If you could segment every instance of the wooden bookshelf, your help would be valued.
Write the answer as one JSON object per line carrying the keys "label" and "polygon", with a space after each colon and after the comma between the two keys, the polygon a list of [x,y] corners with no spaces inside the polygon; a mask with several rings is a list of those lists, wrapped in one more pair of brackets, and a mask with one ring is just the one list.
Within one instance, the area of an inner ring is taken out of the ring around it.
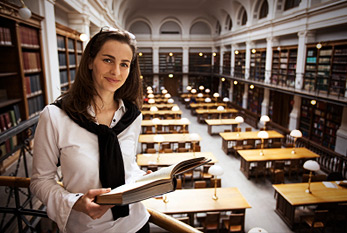
{"label": "wooden bookshelf", "polygon": [[159,72],[161,73],[165,73],[182,72],[182,53],[173,53],[171,57],[169,54],[170,53],[160,53],[159,56]]}
{"label": "wooden bookshelf", "polygon": [[80,33],[70,28],[60,24],[56,22],[57,40],[58,53],[59,65],[59,70],[61,86],[61,91],[67,91],[71,86],[74,81],[77,69],[82,56],[83,48],[83,42],[79,39]]}
{"label": "wooden bookshelf", "polygon": [[[30,19],[24,20],[18,17],[18,7],[9,3],[1,2],[0,5],[1,9],[0,14],[0,80],[0,135],[21,122],[39,114],[47,103],[47,99],[43,58],[42,52],[41,29],[41,22],[44,18],[33,13]],[[15,137],[0,145],[0,157],[15,148],[17,142]]]}
{"label": "wooden bookshelf", "polygon": [[203,73],[207,73],[211,72],[212,54],[213,53],[202,53],[201,56],[196,52],[193,52],[189,53],[189,72],[196,72]]}
{"label": "wooden bookshelf", "polygon": [[213,57],[214,64],[213,67],[213,73],[219,73],[220,65],[220,53],[216,52],[216,56]]}
{"label": "wooden bookshelf", "polygon": [[311,44],[307,46],[307,50],[305,70],[304,83],[304,90],[310,91],[337,96],[344,96],[346,89],[347,67],[347,41],[341,41],[337,42],[328,42],[322,43],[322,48],[318,49],[315,44]]}
{"label": "wooden bookshelf", "polygon": [[250,69],[250,75],[249,79],[257,81],[264,81],[265,79],[265,73],[266,53],[266,49],[257,49],[254,54],[251,50]]}
{"label": "wooden bookshelf", "polygon": [[231,51],[225,51],[225,53],[223,55],[223,74],[230,75],[231,69]]}
{"label": "wooden bookshelf", "polygon": [[237,85],[233,84],[234,85],[233,90],[233,103],[237,104],[238,106],[242,107],[243,98],[244,88],[244,84],[239,82],[238,81]]}
{"label": "wooden bookshelf", "polygon": [[302,132],[303,136],[328,148],[334,150],[335,148],[336,136],[336,132],[341,125],[343,108],[342,106],[336,105],[329,103],[318,101],[313,106],[310,99],[302,98],[301,111],[300,121],[299,128]]}
{"label": "wooden bookshelf", "polygon": [[245,78],[245,65],[246,51],[244,50],[242,51],[238,51],[238,54],[235,53],[235,61],[234,76],[240,78]]}
{"label": "wooden bookshelf", "polygon": [[261,115],[261,105],[263,100],[264,94],[264,89],[262,88],[254,87],[253,89],[249,88],[248,91],[248,109],[252,112],[256,114]]}
{"label": "wooden bookshelf", "polygon": [[283,47],[279,50],[276,48],[273,49],[272,75],[271,79],[271,83],[277,85],[286,87],[290,87],[294,88],[295,86],[296,69],[297,55],[297,46],[294,46],[290,47]]}
{"label": "wooden bookshelf", "polygon": [[143,74],[149,74],[153,73],[153,58],[152,53],[140,53],[138,56],[139,63],[141,72]]}

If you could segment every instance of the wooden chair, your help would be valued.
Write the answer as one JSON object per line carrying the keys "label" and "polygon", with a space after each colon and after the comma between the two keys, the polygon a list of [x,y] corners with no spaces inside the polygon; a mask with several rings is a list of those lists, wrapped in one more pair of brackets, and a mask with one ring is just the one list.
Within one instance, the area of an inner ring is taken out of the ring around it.
{"label": "wooden chair", "polygon": [[311,232],[316,229],[321,229],[324,233],[324,230],[326,226],[326,222],[329,211],[327,210],[315,210],[313,215],[305,215],[300,217],[300,222],[304,224],[309,226]]}
{"label": "wooden chair", "polygon": [[186,180],[193,180],[193,170],[189,170],[191,171],[188,171],[182,174],[183,187],[186,183]]}
{"label": "wooden chair", "polygon": [[313,176],[311,181],[314,182],[326,181],[327,179],[327,175],[323,174],[317,174]]}
{"label": "wooden chair", "polygon": [[173,153],[173,149],[169,148],[166,148],[162,151],[165,153]]}
{"label": "wooden chair", "polygon": [[163,143],[162,142],[160,152],[164,152],[165,149],[171,149],[171,144],[167,142]]}
{"label": "wooden chair", "polygon": [[208,212],[207,211],[206,216],[202,222],[202,226],[205,233],[209,231],[213,231],[218,233],[220,228],[220,212]]}
{"label": "wooden chair", "polygon": [[266,161],[259,161],[256,166],[254,166],[251,170],[254,175],[256,178],[257,181],[259,175],[262,174],[264,176],[265,176],[267,171],[266,170]]}
{"label": "wooden chair", "polygon": [[202,170],[200,172],[199,179],[205,180],[209,180],[214,176],[210,174],[209,175],[208,171],[211,166],[212,165],[203,165]]}
{"label": "wooden chair", "polygon": [[233,132],[241,132],[241,128],[237,127],[236,126],[233,130]]}
{"label": "wooden chair", "polygon": [[223,226],[227,231],[228,232],[244,232],[244,221],[245,215],[242,213],[231,213],[228,219],[223,220],[222,224]]}
{"label": "wooden chair", "polygon": [[281,171],[283,171],[283,175],[284,173],[285,162],[283,161],[276,161],[272,164],[274,165],[269,169],[270,171],[271,176],[273,181],[274,181],[274,177],[276,172]]}
{"label": "wooden chair", "polygon": [[252,128],[251,127],[247,127],[246,126],[245,131],[248,132],[252,131]]}
{"label": "wooden chair", "polygon": [[154,148],[148,148],[147,150],[146,148],[146,153],[153,154],[157,153],[156,149]]}
{"label": "wooden chair", "polygon": [[291,160],[289,166],[286,168],[285,169],[287,170],[289,177],[290,179],[293,172],[294,174],[295,172],[296,177],[298,177],[298,175],[301,170],[300,160],[296,159],[295,160]]}
{"label": "wooden chair", "polygon": [[225,129],[224,132],[231,132],[231,129]]}
{"label": "wooden chair", "polygon": [[195,189],[202,188],[206,188],[207,186],[207,185],[206,181],[198,180],[200,181],[195,181],[194,183],[194,187]]}
{"label": "wooden chair", "polygon": [[158,170],[158,166],[156,165],[148,165],[147,168],[147,170],[151,170],[153,172]]}
{"label": "wooden chair", "polygon": [[281,148],[282,147],[282,143],[280,141],[276,141],[271,143],[271,148]]}
{"label": "wooden chair", "polygon": [[145,134],[153,134],[154,133],[152,129],[152,126],[146,126],[145,129]]}
{"label": "wooden chair", "polygon": [[176,189],[182,189],[182,179],[178,178],[177,177],[176,182],[177,180]]}
{"label": "wooden chair", "polygon": [[196,145],[193,145],[192,151],[195,152],[201,152],[201,148],[200,145],[194,144]]}
{"label": "wooden chair", "polygon": [[189,152],[189,149],[187,148],[177,148],[177,152],[181,153],[184,152]]}
{"label": "wooden chair", "polygon": [[221,187],[221,178],[211,178],[210,181],[210,187],[214,187],[213,188],[215,187],[215,183],[217,183],[217,187]]}
{"label": "wooden chair", "polygon": [[280,184],[284,183],[284,171],[282,170],[276,170],[274,173],[273,180],[273,184]]}
{"label": "wooden chair", "polygon": [[253,139],[248,139],[247,138],[246,143],[247,144],[243,145],[243,149],[254,149],[255,145],[255,140]]}

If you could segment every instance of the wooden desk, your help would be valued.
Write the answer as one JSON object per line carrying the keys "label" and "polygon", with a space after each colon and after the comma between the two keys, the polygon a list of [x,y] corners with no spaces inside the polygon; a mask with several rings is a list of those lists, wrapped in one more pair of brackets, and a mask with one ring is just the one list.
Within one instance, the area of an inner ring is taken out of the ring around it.
{"label": "wooden desk", "polygon": [[[204,114],[208,114],[208,118],[209,118],[213,115],[211,114],[219,114],[219,118],[220,118],[221,118],[221,114],[228,114],[230,115],[238,112],[238,110],[232,108],[228,108],[223,110],[211,109],[196,109],[195,111],[197,115],[197,120],[198,122],[202,122],[204,120],[202,115]],[[214,119],[218,119],[218,118],[214,118]]]}
{"label": "wooden desk", "polygon": [[[206,124],[207,122],[208,128],[208,133],[211,135],[213,135],[212,130],[212,126],[228,125],[232,125],[231,126],[239,124],[240,123],[234,120],[236,119],[205,119]],[[214,134],[216,134],[215,132]]]}
{"label": "wooden desk", "polygon": [[[234,132],[225,132],[219,133],[222,138],[222,148],[227,155],[228,152],[228,142],[231,141],[245,140],[249,139],[262,140],[258,137],[258,133],[261,131],[251,131],[247,132],[238,132],[240,133]],[[269,135],[268,139],[279,138],[284,138],[284,136],[276,131],[272,130],[268,131],[267,131]]]}
{"label": "wooden desk", "polygon": [[[177,190],[173,192],[167,194],[168,202],[164,203],[162,199],[150,198],[142,202],[148,208],[154,209],[160,212],[167,214],[182,214],[184,213],[193,214],[201,212],[226,211],[239,211],[245,213],[246,209],[251,207],[239,191],[238,188],[230,188],[217,188],[217,192],[218,200],[213,200],[212,197],[214,193],[214,188],[194,189],[187,189]],[[191,221],[195,220],[191,218]]]}
{"label": "wooden desk", "polygon": [[[171,143],[186,142],[192,142],[190,135],[192,134],[159,134],[162,135],[164,137],[164,141],[160,143],[167,142]],[[154,140],[154,136],[155,138],[156,134],[141,134],[139,137],[139,142],[142,143],[141,148],[145,142],[146,143],[155,143],[157,144],[158,142]],[[198,134],[199,138],[196,142],[198,145],[201,140],[201,138]],[[142,149],[142,151],[144,151],[143,148]]]}
{"label": "wooden desk", "polygon": [[227,104],[223,102],[224,103],[218,103],[212,102],[208,103],[205,102],[201,103],[190,103],[191,115],[196,115],[196,114],[195,110],[198,109],[211,109],[219,107],[217,106],[222,106],[226,108]]}
{"label": "wooden desk", "polygon": [[215,157],[212,152],[194,152],[196,153],[190,152],[184,153],[160,153],[159,156],[159,161],[157,160],[158,154],[138,154],[137,157],[137,164],[141,167],[147,167],[148,165],[169,166],[177,163],[184,160],[191,159],[195,157],[205,157],[211,160],[209,164],[213,164],[218,162],[218,161]]}
{"label": "wooden desk", "polygon": [[170,109],[174,106],[179,106],[176,104],[171,104],[168,103],[164,104],[143,104],[142,106],[142,110],[148,110],[151,108],[149,107],[155,106],[159,109]]}
{"label": "wooden desk", "polygon": [[153,117],[154,116],[158,115],[162,117],[164,117],[166,115],[171,115],[180,116],[182,115],[182,111],[180,110],[176,111],[168,110],[149,111],[150,110],[143,110],[141,111],[142,115],[149,115]]}
{"label": "wooden desk", "polygon": [[296,153],[294,154],[291,153],[293,149],[291,148],[270,148],[268,149],[263,149],[264,155],[260,155],[260,149],[242,150],[238,150],[238,154],[240,155],[241,159],[241,164],[240,169],[245,175],[248,179],[250,176],[250,166],[252,162],[265,161],[287,160],[306,159],[312,159],[320,157],[319,155],[311,151],[306,148],[295,148]]}
{"label": "wooden desk", "polygon": [[[338,203],[347,202],[347,188],[342,187],[338,185],[336,187],[338,188],[328,188],[321,182],[311,182],[311,188],[312,194],[307,193],[304,191],[308,188],[308,183],[282,184],[277,185],[273,185],[274,189],[278,193],[277,198],[276,207],[275,212],[284,220],[287,225],[293,229],[295,228],[295,211],[296,207],[300,206],[304,206],[320,204],[327,203]],[[330,183],[336,184],[334,181]]]}
{"label": "wooden desk", "polygon": [[[167,126],[179,126],[183,128],[185,128],[185,130],[189,130],[188,129],[190,122],[188,119],[184,120],[180,119],[166,119],[168,120],[163,119],[161,120],[160,121],[158,125],[166,127]],[[142,120],[142,121],[141,125],[143,129],[146,127],[153,127],[155,126],[152,121],[153,120]],[[141,131],[144,133],[144,130]],[[169,133],[168,131],[167,133]]]}

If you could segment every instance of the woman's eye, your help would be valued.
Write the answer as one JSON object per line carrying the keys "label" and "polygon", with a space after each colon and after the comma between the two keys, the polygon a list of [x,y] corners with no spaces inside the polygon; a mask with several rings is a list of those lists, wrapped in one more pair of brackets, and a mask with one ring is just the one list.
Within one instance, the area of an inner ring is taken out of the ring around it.
{"label": "woman's eye", "polygon": [[104,59],[103,61],[107,63],[111,63],[113,61],[110,59]]}
{"label": "woman's eye", "polygon": [[128,64],[126,63],[121,63],[121,66],[124,67],[128,67]]}

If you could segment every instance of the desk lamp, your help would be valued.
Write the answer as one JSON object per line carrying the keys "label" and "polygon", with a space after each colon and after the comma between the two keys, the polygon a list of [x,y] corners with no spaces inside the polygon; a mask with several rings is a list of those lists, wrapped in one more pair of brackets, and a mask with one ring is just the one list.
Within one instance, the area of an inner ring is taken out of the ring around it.
{"label": "desk lamp", "polygon": [[[219,111],[224,111],[225,107],[224,109],[224,106],[218,106],[217,109]],[[221,120],[221,114],[223,113],[219,113],[219,117]]]}
{"label": "desk lamp", "polygon": [[228,97],[224,97],[223,100],[223,102],[229,102],[229,98]]}
{"label": "desk lamp", "polygon": [[208,96],[207,99],[206,97],[204,101],[207,103],[210,103],[211,101],[211,100]]}
{"label": "desk lamp", "polygon": [[215,101],[217,102],[219,95],[220,97],[219,92],[218,94],[217,92],[213,94],[213,96],[216,100]]}
{"label": "desk lamp", "polygon": [[155,102],[155,100],[153,99],[149,99],[148,102],[150,104],[154,104]]}
{"label": "desk lamp", "polygon": [[257,136],[260,138],[261,138],[261,148],[260,155],[264,156],[262,155],[264,155],[263,149],[264,145],[264,139],[267,139],[269,137],[268,132],[264,131],[260,131]]}
{"label": "desk lamp", "polygon": [[[170,109],[174,112],[178,112],[180,109],[178,106],[174,106]],[[176,119],[176,113],[174,113],[174,119]]]}
{"label": "desk lamp", "polygon": [[266,130],[266,123],[270,121],[270,118],[266,115],[262,115],[260,119],[260,123],[261,121],[264,125],[264,130]]}
{"label": "desk lamp", "polygon": [[185,102],[189,102],[190,100],[190,98],[185,98],[184,100]]}
{"label": "desk lamp", "polygon": [[170,104],[174,103],[174,99],[170,98],[169,98],[167,102]]}
{"label": "desk lamp", "polygon": [[155,106],[151,106],[150,109],[151,112],[157,112],[158,110],[159,109]]}
{"label": "desk lamp", "polygon": [[192,89],[192,87],[191,86],[187,86],[186,89],[187,91],[191,91]]}
{"label": "desk lamp", "polygon": [[157,135],[157,125],[160,124],[161,120],[159,118],[155,118],[153,119],[152,120],[153,125],[154,124],[155,128],[155,132]]}
{"label": "desk lamp", "polygon": [[[235,119],[236,123],[237,121],[238,123],[237,125],[239,129],[240,125],[240,124],[244,122],[244,118],[240,116],[237,116]],[[240,136],[239,132],[238,130],[237,134],[238,138]]]}
{"label": "desk lamp", "polygon": [[214,200],[218,200],[217,193],[217,176],[219,176],[223,175],[224,171],[223,168],[218,165],[213,165],[209,168],[208,173],[214,176],[215,180],[214,190],[214,194],[212,198]]}
{"label": "desk lamp", "polygon": [[171,98],[171,94],[167,93],[163,96],[168,99]]}
{"label": "desk lamp", "polygon": [[196,94],[197,92],[197,90],[196,89],[192,89],[191,92],[192,94]]}
{"label": "desk lamp", "polygon": [[188,118],[181,118],[181,121],[183,125],[183,133],[187,132],[186,131],[186,126],[187,126],[189,122]]}
{"label": "desk lamp", "polygon": [[206,88],[208,89],[205,89],[205,93],[208,93],[206,94],[210,93],[210,89]]}
{"label": "desk lamp", "polygon": [[154,97],[154,94],[148,94],[148,96],[147,97],[151,99],[155,98]]}
{"label": "desk lamp", "polygon": [[200,137],[197,133],[193,133],[191,134],[190,135],[190,140],[192,141],[193,145],[193,156],[195,159],[195,148],[196,142],[198,142],[200,138]]}
{"label": "desk lamp", "polygon": [[310,185],[312,176],[312,171],[318,171],[320,169],[320,165],[316,161],[312,160],[310,160],[306,161],[303,165],[304,169],[309,170],[310,172],[309,174],[308,187],[305,191],[305,192],[310,194],[312,193],[310,189]]}
{"label": "desk lamp", "polygon": [[203,97],[203,93],[198,93],[197,96],[198,98],[202,98]]}
{"label": "desk lamp", "polygon": [[205,89],[204,86],[200,85],[202,86],[199,86],[199,90],[202,91]]}
{"label": "desk lamp", "polygon": [[297,153],[295,151],[297,137],[298,138],[302,137],[302,134],[300,130],[294,129],[296,130],[292,130],[290,134],[290,136],[292,136],[294,138],[293,149],[291,153],[293,154]]}
{"label": "desk lamp", "polygon": [[163,89],[162,91],[162,95],[163,93],[164,95],[168,93],[169,92],[165,89]]}
{"label": "desk lamp", "polygon": [[159,153],[160,149],[160,143],[164,141],[164,136],[162,135],[155,135],[154,137],[154,141],[158,143],[158,149],[157,158],[157,162],[159,162],[160,158],[160,151]]}
{"label": "desk lamp", "polygon": [[152,89],[148,89],[150,90],[147,90],[147,94],[153,94],[153,90]]}

